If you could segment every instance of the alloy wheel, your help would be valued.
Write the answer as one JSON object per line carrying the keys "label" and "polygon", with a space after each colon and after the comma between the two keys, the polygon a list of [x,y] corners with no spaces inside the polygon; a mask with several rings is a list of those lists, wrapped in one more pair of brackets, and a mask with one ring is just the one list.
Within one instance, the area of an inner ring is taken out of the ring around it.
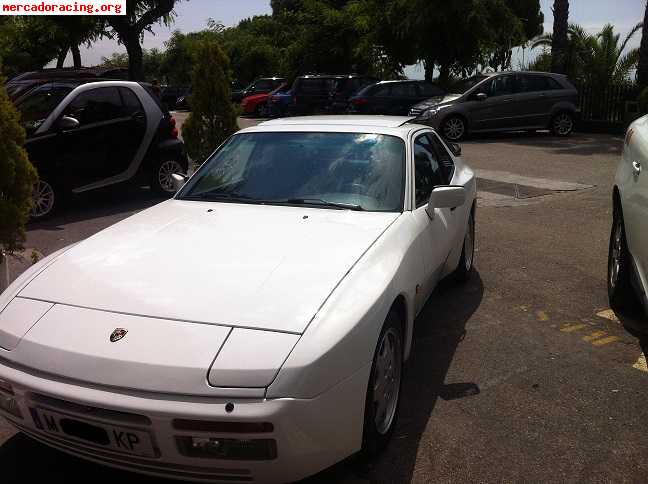
{"label": "alloy wheel", "polygon": [[615,217],[614,228],[612,239],[612,244],[609,263],[609,278],[610,286],[614,289],[617,285],[621,266],[621,262],[623,247],[623,227],[621,219],[619,217]]}
{"label": "alloy wheel", "polygon": [[172,175],[182,173],[183,169],[181,165],[177,161],[169,160],[161,163],[158,171],[158,181],[161,188],[166,192],[171,193],[175,192]]}
{"label": "alloy wheel", "polygon": [[571,116],[565,113],[557,115],[554,121],[554,129],[557,134],[563,136],[567,135],[572,132],[573,126],[573,121]]}
{"label": "alloy wheel", "polygon": [[443,132],[447,139],[454,140],[459,140],[464,135],[465,131],[465,125],[462,119],[454,117],[449,119],[444,123],[443,128]]}
{"label": "alloy wheel", "polygon": [[39,180],[35,185],[32,195],[32,203],[31,218],[39,218],[48,215],[53,209],[55,202],[55,193],[53,187],[47,182],[43,180]]}
{"label": "alloy wheel", "polygon": [[382,435],[388,433],[394,420],[398,404],[402,369],[402,343],[400,334],[393,326],[384,333],[378,347],[372,384],[373,388],[374,422],[378,433]]}

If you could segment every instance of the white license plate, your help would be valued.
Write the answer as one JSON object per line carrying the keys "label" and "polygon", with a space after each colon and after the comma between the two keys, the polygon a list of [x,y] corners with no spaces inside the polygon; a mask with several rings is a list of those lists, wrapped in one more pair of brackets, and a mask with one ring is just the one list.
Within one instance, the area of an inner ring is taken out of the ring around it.
{"label": "white license plate", "polygon": [[75,417],[37,408],[30,408],[32,417],[37,428],[48,433],[53,434],[65,439],[81,441],[119,452],[148,457],[157,457],[149,432],[141,431],[92,421],[88,421]]}

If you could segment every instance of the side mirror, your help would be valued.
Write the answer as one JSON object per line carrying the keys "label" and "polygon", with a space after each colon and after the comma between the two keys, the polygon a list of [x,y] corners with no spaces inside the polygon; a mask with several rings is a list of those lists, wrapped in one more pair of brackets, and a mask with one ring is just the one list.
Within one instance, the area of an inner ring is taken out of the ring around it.
{"label": "side mirror", "polygon": [[488,98],[487,94],[483,93],[477,93],[475,97],[476,100],[479,101],[484,101]]}
{"label": "side mirror", "polygon": [[75,118],[68,116],[63,116],[57,121],[56,126],[59,130],[64,131],[75,129],[80,126],[80,122]]}
{"label": "side mirror", "polygon": [[171,175],[173,185],[175,192],[177,192],[183,187],[186,182],[187,178],[187,176],[180,174],[175,174],[175,173]]}
{"label": "side mirror", "polygon": [[449,146],[454,155],[458,157],[462,155],[462,149],[460,144],[452,142],[448,144],[450,145]]}
{"label": "side mirror", "polygon": [[463,205],[466,201],[466,192],[464,187],[460,186],[439,186],[433,189],[426,211],[431,218],[434,218],[434,210],[437,208],[455,208]]}

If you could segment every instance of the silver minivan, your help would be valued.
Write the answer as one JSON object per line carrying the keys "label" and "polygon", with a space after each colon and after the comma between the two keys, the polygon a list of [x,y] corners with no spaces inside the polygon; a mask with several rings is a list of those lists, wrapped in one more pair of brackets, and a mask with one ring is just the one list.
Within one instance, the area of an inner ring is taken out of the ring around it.
{"label": "silver minivan", "polygon": [[579,113],[578,104],[578,91],[564,75],[541,72],[503,72],[501,73],[482,74],[465,79],[454,85],[446,96],[429,99],[414,106],[409,114],[421,122],[433,127],[451,141],[458,141],[469,133],[549,129],[558,136],[568,136],[572,132]]}

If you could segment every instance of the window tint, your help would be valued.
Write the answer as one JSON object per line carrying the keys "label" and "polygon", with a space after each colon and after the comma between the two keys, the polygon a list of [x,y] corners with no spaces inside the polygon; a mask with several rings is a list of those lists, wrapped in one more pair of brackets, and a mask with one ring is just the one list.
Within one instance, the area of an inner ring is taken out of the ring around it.
{"label": "window tint", "polygon": [[305,94],[327,94],[334,88],[335,79],[303,79],[299,85],[299,91]]}
{"label": "window tint", "polygon": [[125,116],[130,116],[138,112],[143,112],[144,110],[137,96],[131,89],[127,88],[119,88],[122,97],[123,105],[123,112]]}
{"label": "window tint", "polygon": [[373,96],[382,97],[386,97],[390,95],[391,91],[391,86],[388,84],[377,85],[373,90],[372,94]]}
{"label": "window tint", "polygon": [[264,91],[268,91],[272,90],[274,85],[272,80],[260,80],[255,83],[253,87],[253,91],[259,92]]}
{"label": "window tint", "polygon": [[489,86],[490,90],[486,91],[489,97],[493,97],[505,95],[509,95],[514,93],[514,77],[510,75],[495,77],[491,82]]}
{"label": "window tint", "polygon": [[414,147],[415,175],[415,199],[417,208],[428,203],[431,195],[432,189],[436,186],[445,185],[440,164],[438,157],[427,136],[428,135],[421,135],[415,140]]}
{"label": "window tint", "polygon": [[84,92],[78,95],[70,104],[66,109],[66,115],[74,117],[83,125],[116,119],[124,116],[122,104],[117,88],[112,87],[110,88],[99,88]]}
{"label": "window tint", "polygon": [[550,81],[556,82],[554,80],[548,77],[539,75],[521,75],[520,78],[520,92],[534,92],[550,90],[555,89],[554,84],[551,84]]}
{"label": "window tint", "polygon": [[410,97],[417,97],[418,95],[415,84],[413,83],[397,83],[392,86],[391,93],[392,97],[403,97],[401,98]]}
{"label": "window tint", "polygon": [[554,90],[564,89],[564,87],[557,81],[553,78],[549,77],[546,77],[549,87],[549,89]]}
{"label": "window tint", "polygon": [[68,86],[59,86],[45,85],[37,89],[22,100],[17,107],[21,115],[21,122],[29,135],[36,131],[50,114],[59,104],[73,89]]}
{"label": "window tint", "polygon": [[430,97],[440,96],[443,95],[443,90],[438,87],[428,83],[419,83],[418,85],[419,91],[421,96]]}
{"label": "window tint", "polygon": [[443,177],[444,184],[450,184],[451,181],[454,174],[455,167],[453,159],[443,143],[436,134],[428,134],[427,137],[434,149],[438,155],[438,159],[440,164]]}

